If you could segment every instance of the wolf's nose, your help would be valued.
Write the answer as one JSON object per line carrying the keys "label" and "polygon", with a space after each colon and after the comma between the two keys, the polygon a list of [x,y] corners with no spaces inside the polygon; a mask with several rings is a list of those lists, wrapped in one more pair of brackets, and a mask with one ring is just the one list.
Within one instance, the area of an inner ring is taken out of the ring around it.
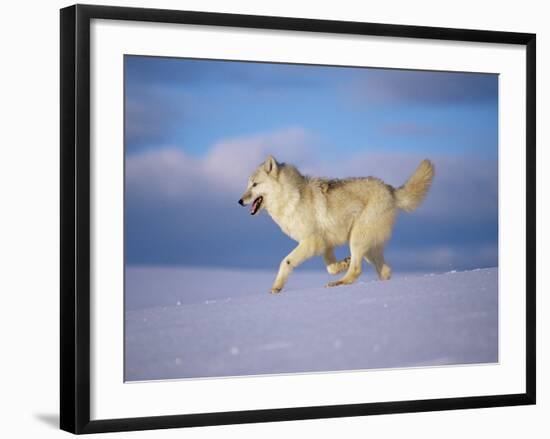
{"label": "wolf's nose", "polygon": [[244,206],[244,203],[242,198],[238,200],[238,203],[242,206]]}

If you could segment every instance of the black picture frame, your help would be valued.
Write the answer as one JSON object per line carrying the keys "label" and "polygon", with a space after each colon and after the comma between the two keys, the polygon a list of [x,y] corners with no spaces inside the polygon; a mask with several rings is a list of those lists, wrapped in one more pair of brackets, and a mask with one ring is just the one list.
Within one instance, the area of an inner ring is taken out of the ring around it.
{"label": "black picture frame", "polygon": [[[317,418],[360,416],[378,414],[431,411],[535,404],[536,398],[536,243],[536,170],[536,38],[535,34],[337,21],[282,17],[275,17],[104,6],[75,5],[60,10],[60,68],[61,200],[60,343],[60,428],[73,433],[89,433],[246,423],[312,419]],[[526,146],[527,150],[526,269],[526,392],[515,394],[341,405],[143,417],[137,418],[90,420],[90,129],[90,23],[91,19],[121,20],[315,32],[495,43],[522,45],[526,47]]]}

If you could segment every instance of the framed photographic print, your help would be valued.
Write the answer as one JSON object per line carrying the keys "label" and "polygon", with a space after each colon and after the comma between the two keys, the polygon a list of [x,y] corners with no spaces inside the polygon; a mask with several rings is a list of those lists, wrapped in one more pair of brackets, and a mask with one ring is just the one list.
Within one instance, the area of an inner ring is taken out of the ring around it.
{"label": "framed photographic print", "polygon": [[61,10],[61,428],[74,433],[85,433],[535,404],[535,40],[534,34],[182,11],[76,5]]}

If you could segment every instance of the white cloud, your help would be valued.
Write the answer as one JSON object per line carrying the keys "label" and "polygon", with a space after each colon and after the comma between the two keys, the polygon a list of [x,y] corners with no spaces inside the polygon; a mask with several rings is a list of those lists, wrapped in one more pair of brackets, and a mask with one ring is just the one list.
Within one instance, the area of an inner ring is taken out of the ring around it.
{"label": "white cloud", "polygon": [[212,181],[217,181],[234,188],[242,189],[246,183],[249,175],[269,154],[275,155],[278,160],[298,163],[308,156],[309,146],[313,136],[301,128],[290,128],[280,131],[232,139],[216,143],[204,160],[204,171]]}
{"label": "white cloud", "polygon": [[[177,199],[181,201],[198,196],[211,199],[239,195],[243,191],[250,173],[271,153],[279,160],[294,163],[304,172],[312,175],[329,177],[376,176],[396,187],[404,183],[424,157],[417,154],[386,153],[379,151],[341,155],[336,161],[324,162],[314,154],[315,136],[301,128],[288,128],[279,131],[235,138],[218,142],[201,158],[192,157],[175,147],[167,147],[132,155],[127,158],[126,169],[127,189],[130,196],[163,200]],[[496,161],[480,160],[473,158],[453,156],[430,157],[435,164],[436,174],[432,188],[425,202],[415,215],[452,221],[493,220],[498,209],[498,170]]]}
{"label": "white cloud", "polygon": [[197,192],[219,194],[243,191],[249,175],[269,154],[273,154],[280,160],[284,160],[300,164],[307,156],[313,136],[301,128],[290,128],[279,131],[235,138],[216,143],[204,157],[196,158],[188,155],[177,147],[165,147],[128,156],[126,163],[126,177],[127,189],[130,195],[149,198],[168,199],[191,197]]}
{"label": "white cloud", "polygon": [[[280,131],[236,138],[218,142],[202,157],[192,157],[175,147],[167,147],[129,155],[126,164],[127,206],[137,212],[137,223],[146,219],[148,233],[158,234],[171,243],[173,235],[183,236],[183,230],[193,225],[193,232],[184,239],[203,242],[215,234],[218,245],[227,245],[235,237],[225,236],[226,231],[233,233],[252,233],[263,238],[264,242],[286,243],[286,239],[277,227],[269,221],[252,220],[236,206],[236,201],[243,191],[250,173],[270,153],[280,160],[294,163],[304,172],[312,175],[332,177],[345,177],[374,175],[395,186],[403,184],[424,157],[416,154],[383,153],[379,151],[350,154],[342,153],[336,160],[324,161],[315,151],[316,137],[302,128],[290,128]],[[388,247],[388,259],[394,266],[447,270],[457,267],[492,266],[496,264],[498,253],[494,235],[483,238],[484,230],[492,230],[496,225],[498,209],[497,161],[483,161],[466,157],[437,156],[431,157],[436,167],[436,176],[431,190],[424,204],[406,220],[397,224],[396,235],[408,229],[406,242],[399,242],[397,235]],[[239,237],[241,251],[245,252],[248,241],[243,244]],[[409,234],[418,232],[416,237]]]}

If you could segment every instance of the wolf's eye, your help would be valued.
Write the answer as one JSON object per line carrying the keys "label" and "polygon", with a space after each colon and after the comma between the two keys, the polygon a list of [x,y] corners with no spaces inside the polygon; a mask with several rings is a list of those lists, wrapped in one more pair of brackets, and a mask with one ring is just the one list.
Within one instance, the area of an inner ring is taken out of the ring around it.
{"label": "wolf's eye", "polygon": [[252,187],[256,187],[258,184],[259,183],[254,183],[253,182]]}

